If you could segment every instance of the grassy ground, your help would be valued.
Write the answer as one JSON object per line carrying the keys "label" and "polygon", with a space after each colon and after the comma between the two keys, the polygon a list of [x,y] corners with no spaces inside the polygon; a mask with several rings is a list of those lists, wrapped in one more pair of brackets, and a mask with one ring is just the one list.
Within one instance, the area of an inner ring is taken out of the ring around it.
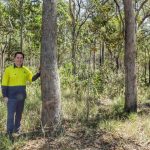
{"label": "grassy ground", "polygon": [[138,90],[138,113],[129,115],[123,112],[123,96],[119,96],[111,98],[102,95],[98,98],[93,97],[89,94],[88,97],[84,91],[81,96],[75,94],[68,88],[62,90],[62,115],[63,113],[62,127],[58,133],[52,136],[49,132],[46,137],[41,131],[40,126],[41,98],[39,83],[34,83],[28,86],[28,98],[26,99],[26,103],[22,121],[22,134],[18,136],[15,136],[15,140],[12,144],[5,135],[6,113],[6,107],[2,101],[0,103],[0,150],[47,150],[52,149],[57,150],[82,150],[80,149],[89,150],[129,150],[133,149],[138,150],[146,150],[150,149],[150,120],[149,116],[150,112],[150,103],[149,88],[141,89]]}

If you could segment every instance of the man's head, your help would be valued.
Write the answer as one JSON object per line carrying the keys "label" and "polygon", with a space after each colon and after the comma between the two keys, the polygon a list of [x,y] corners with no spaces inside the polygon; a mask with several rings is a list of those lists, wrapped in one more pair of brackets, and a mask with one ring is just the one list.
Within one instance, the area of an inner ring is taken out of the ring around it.
{"label": "man's head", "polygon": [[23,65],[24,55],[22,52],[16,52],[14,55],[14,62],[17,67],[21,67]]}

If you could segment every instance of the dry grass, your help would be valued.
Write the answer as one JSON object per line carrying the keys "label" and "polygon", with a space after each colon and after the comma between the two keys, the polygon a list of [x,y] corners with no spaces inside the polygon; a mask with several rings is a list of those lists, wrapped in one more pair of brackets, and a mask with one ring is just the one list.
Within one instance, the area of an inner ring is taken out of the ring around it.
{"label": "dry grass", "polygon": [[[150,149],[149,145],[150,137],[150,120],[149,116],[150,112],[150,106],[148,98],[149,94],[145,94],[143,98],[139,96],[141,98],[139,102],[137,114],[132,114],[128,115],[123,112],[123,98],[120,96],[112,100],[103,96],[98,99],[89,99],[89,116],[88,121],[86,117],[88,109],[87,108],[87,95],[83,95],[80,100],[75,99],[74,95],[71,90],[72,89],[67,89],[67,91],[63,91],[62,104],[63,122],[62,126],[63,130],[56,137],[50,136],[45,137],[41,134],[29,135],[29,132],[36,131],[40,126],[40,117],[41,105],[39,89],[39,85],[33,85],[28,88],[28,98],[26,102],[25,110],[23,115],[22,126],[22,130],[25,134],[16,139],[14,144],[9,143],[3,133],[0,136],[1,145],[5,146],[5,150],[35,150],[43,150],[54,149],[67,150],[78,149],[93,150],[102,149],[109,150],[113,149],[118,150],[129,150],[133,149],[140,150],[146,150]],[[6,106],[0,101],[1,112],[0,113],[1,117],[0,126],[1,131],[5,131],[6,111]]]}

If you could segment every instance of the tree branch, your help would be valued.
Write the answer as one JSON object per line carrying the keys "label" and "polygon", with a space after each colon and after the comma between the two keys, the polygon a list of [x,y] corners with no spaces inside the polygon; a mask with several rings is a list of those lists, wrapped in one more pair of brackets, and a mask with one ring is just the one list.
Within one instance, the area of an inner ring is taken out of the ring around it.
{"label": "tree branch", "polygon": [[[124,25],[124,21],[123,18],[121,14],[121,10],[117,0],[114,0],[114,2],[115,2],[118,9],[119,14],[121,22],[122,22],[123,29],[123,33],[125,29]],[[123,36],[124,36],[124,35],[123,34]]]}
{"label": "tree branch", "polygon": [[146,18],[147,19],[149,16],[150,18],[150,13],[149,13],[145,15],[140,22],[138,26],[139,27],[142,25]]}
{"label": "tree branch", "polygon": [[141,9],[143,8],[144,4],[148,2],[148,0],[144,0],[141,4],[138,10],[137,11],[135,18],[137,21],[137,18]]}

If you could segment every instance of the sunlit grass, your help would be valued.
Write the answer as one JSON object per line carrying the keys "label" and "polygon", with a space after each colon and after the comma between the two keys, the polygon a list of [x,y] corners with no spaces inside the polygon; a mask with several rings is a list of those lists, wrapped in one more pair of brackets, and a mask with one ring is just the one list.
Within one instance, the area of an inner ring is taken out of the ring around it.
{"label": "sunlit grass", "polygon": [[[38,129],[41,123],[40,119],[41,117],[41,99],[40,88],[39,83],[34,83],[30,85],[28,85],[27,90],[27,98],[25,102],[25,105],[23,114],[21,124],[21,132],[26,134],[30,131],[33,131]],[[22,147],[26,142],[28,139],[28,137],[22,137],[17,139],[16,138],[14,143],[11,142],[6,135],[6,125],[7,111],[7,107],[3,100],[1,96],[0,105],[0,142],[0,149],[7,150],[11,150],[15,149],[16,150],[20,150]]]}
{"label": "sunlit grass", "polygon": [[[139,107],[138,109],[138,113],[135,113],[128,114],[124,113],[124,96],[119,96],[115,98],[114,98],[110,104],[108,106],[107,104],[104,106],[100,104],[98,105],[94,104],[90,105],[90,110],[89,115],[90,113],[90,119],[94,119],[97,124],[95,127],[98,129],[101,129],[106,131],[111,132],[127,139],[132,139],[145,143],[149,141],[150,139],[150,123],[149,125],[150,120],[149,115],[148,117],[149,112],[145,112],[141,115],[139,112],[143,110],[143,108]],[[63,110],[64,118],[72,118],[76,119],[80,121],[86,117],[86,104],[85,99],[81,101],[74,101],[70,99],[71,96],[67,96],[63,101]],[[145,99],[148,98],[148,94],[146,90],[141,93],[145,94],[147,94],[142,97],[143,96],[139,96],[140,100],[138,103],[144,106],[145,102],[148,103],[150,102]],[[145,110],[149,111],[150,107]],[[67,92],[69,93],[69,88]],[[71,95],[71,89],[70,91],[70,95]]]}
{"label": "sunlit grass", "polygon": [[41,105],[42,103],[40,93],[39,87],[40,88],[38,84],[35,83],[35,84],[28,87],[27,90],[28,96],[26,100],[25,105],[23,116],[22,124],[22,128],[24,132],[27,131],[36,130],[36,128],[40,126],[41,122],[40,123],[41,113]]}
{"label": "sunlit grass", "polygon": [[[114,99],[109,98],[109,95],[102,94],[98,96],[94,97],[94,95],[90,93],[90,94],[85,90],[80,89],[81,96],[77,94],[74,88],[69,88],[65,87],[62,91],[61,103],[62,111],[62,118],[66,120],[71,120],[72,126],[73,127],[79,123],[88,130],[95,129],[99,130],[99,129],[118,135],[127,139],[130,138],[145,143],[150,140],[150,117],[146,114],[150,114],[149,107],[143,108],[145,107],[145,103],[149,103],[148,99],[149,97],[149,88],[144,89],[140,88],[138,92],[138,99],[139,97],[138,106],[138,114],[131,113],[133,114],[128,114],[124,113],[124,95],[119,94],[112,98]],[[22,132],[25,133],[31,132],[39,129],[41,122],[41,109],[42,103],[41,99],[40,86],[39,82],[36,82],[28,86],[27,90],[28,96],[26,100],[22,120]],[[13,145],[3,133],[0,137],[0,144],[4,149],[8,150],[12,148],[19,149],[28,141],[29,137],[23,137],[16,140]],[[1,97],[0,106],[1,110],[0,111],[0,130],[5,134],[6,114],[6,106],[3,102]],[[88,113],[88,119],[86,118]],[[105,92],[108,89],[106,88]]]}

